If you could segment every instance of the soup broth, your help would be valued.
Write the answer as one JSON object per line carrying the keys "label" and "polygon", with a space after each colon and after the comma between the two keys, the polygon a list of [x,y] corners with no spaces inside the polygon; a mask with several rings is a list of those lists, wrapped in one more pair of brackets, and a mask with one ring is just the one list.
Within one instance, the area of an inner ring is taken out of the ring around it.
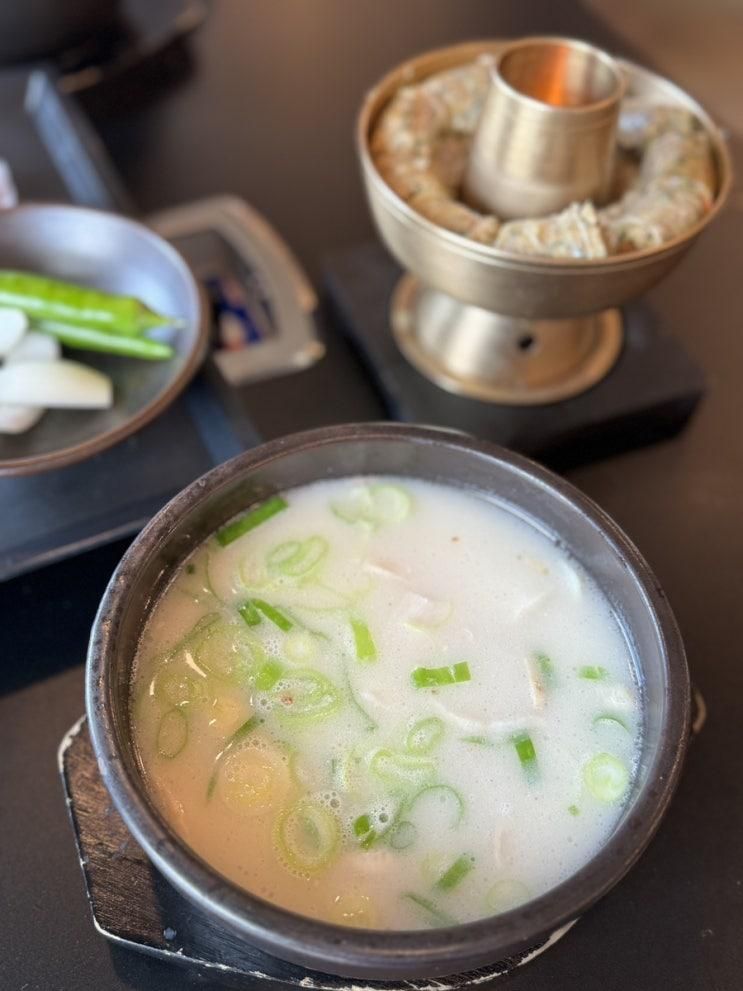
{"label": "soup broth", "polygon": [[612,833],[632,784],[639,748],[641,710],[630,649],[603,595],[585,572],[543,533],[499,506],[465,490],[411,479],[355,478],[314,483],[272,498],[218,530],[180,569],[153,611],[140,643],[132,690],[132,721],[139,759],[154,801],[177,834],[215,869],[254,894],[314,918],[365,928],[402,929],[448,925],[495,914],[547,891],[589,861]]}

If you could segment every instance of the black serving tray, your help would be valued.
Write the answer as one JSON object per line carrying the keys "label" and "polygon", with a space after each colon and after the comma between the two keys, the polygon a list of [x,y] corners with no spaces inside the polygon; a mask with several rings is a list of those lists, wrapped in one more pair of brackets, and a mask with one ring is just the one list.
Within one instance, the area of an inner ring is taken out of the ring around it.
{"label": "black serving tray", "polygon": [[388,414],[392,419],[454,428],[491,440],[535,458],[559,471],[673,436],[683,428],[705,392],[702,372],[674,336],[663,331],[662,322],[645,301],[635,301],[622,309],[624,340],[619,358],[606,377],[582,394],[553,403],[520,406],[485,402],[445,391],[418,372],[401,353],[389,329],[390,299],[403,272],[381,244],[374,242],[353,247],[329,259],[325,274],[327,291],[340,325],[353,342],[384,397]]}

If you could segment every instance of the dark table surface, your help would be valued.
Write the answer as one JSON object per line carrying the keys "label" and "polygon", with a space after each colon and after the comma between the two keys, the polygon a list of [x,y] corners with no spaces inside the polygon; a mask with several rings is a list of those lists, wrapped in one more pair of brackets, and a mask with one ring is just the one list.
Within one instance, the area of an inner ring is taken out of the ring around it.
{"label": "dark table surface", "polygon": [[[569,477],[614,516],[645,553],[667,590],[685,636],[692,672],[710,707],[707,726],[691,750],[677,797],[658,835],[636,869],[550,952],[500,984],[508,989],[733,989],[743,987],[743,551],[743,428],[739,385],[743,356],[743,202],[739,196],[674,274],[649,297],[707,373],[709,394],[689,428],[677,439],[573,471]],[[145,211],[215,192],[238,192],[268,215],[317,279],[323,255],[371,235],[351,142],[352,121],[362,93],[388,67],[416,51],[461,39],[535,32],[575,33],[622,52],[619,41],[579,5],[538,0],[216,0],[208,24],[193,41],[194,69],[185,79],[145,102],[113,97],[96,109],[98,127],[134,196]],[[4,991],[204,988],[216,983],[111,946],[93,930],[57,772],[56,745],[83,709],[81,663],[95,606],[125,544],[119,543],[0,586],[0,988]],[[259,392],[262,420],[275,432],[332,420],[375,417],[382,411],[343,345],[334,343],[324,379],[333,388],[303,399],[291,415],[273,406],[270,388]],[[691,266],[704,273],[702,294],[684,279]]]}

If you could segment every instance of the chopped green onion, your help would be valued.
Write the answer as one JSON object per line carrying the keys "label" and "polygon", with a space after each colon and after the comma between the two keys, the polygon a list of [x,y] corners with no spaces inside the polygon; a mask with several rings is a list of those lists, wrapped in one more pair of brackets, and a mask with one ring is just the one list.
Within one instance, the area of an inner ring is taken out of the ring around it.
{"label": "chopped green onion", "polygon": [[271,622],[284,632],[289,632],[294,626],[293,622],[283,613],[278,609],[272,606],[264,600],[260,599],[253,599],[252,603],[257,611],[258,610]]}
{"label": "chopped green onion", "polygon": [[360,838],[364,836],[370,832],[372,826],[368,815],[364,814],[355,819],[353,826],[354,835]]}
{"label": "chopped green onion", "polygon": [[185,747],[188,737],[188,724],[185,716],[180,709],[175,708],[167,711],[161,718],[157,734],[157,750],[160,756],[169,759],[176,757]]}
{"label": "chopped green onion", "polygon": [[438,890],[448,891],[458,886],[471,871],[474,866],[474,858],[468,854],[463,854],[455,860],[447,870],[440,876],[435,885]]}
{"label": "chopped green onion", "polygon": [[362,814],[354,821],[353,826],[354,835],[360,840],[361,849],[368,850],[379,841],[383,840],[396,824],[398,819],[400,809],[398,804],[391,800],[386,807],[378,808],[371,814]]}
{"label": "chopped green onion", "polygon": [[512,740],[518,757],[524,771],[528,779],[532,780],[536,777],[537,771],[537,757],[535,748],[529,733],[523,732],[513,735]]}
{"label": "chopped green onion", "polygon": [[216,536],[220,545],[225,547],[288,507],[288,503],[281,496],[274,496],[252,510],[218,530]]}
{"label": "chopped green onion", "polygon": [[218,776],[218,766],[213,769],[208,782],[206,792],[206,798],[207,802],[212,798],[214,791],[216,787]]}
{"label": "chopped green onion", "polygon": [[[163,660],[170,661],[182,654],[186,655],[185,659],[189,666],[193,667],[189,658],[204,642],[208,635],[219,628],[220,617],[218,613],[211,613],[200,618],[188,633],[183,636],[164,656]],[[199,675],[205,676],[204,671],[199,671]]]}
{"label": "chopped green onion", "polygon": [[[229,588],[225,588],[221,579],[224,577],[222,573],[213,574],[214,570],[213,562],[218,552],[213,553],[206,551],[205,573],[203,587],[206,592],[211,595],[220,603],[225,604],[226,598],[232,596],[232,576],[228,577]],[[220,595],[216,592],[219,587]]]}
{"label": "chopped green onion", "polygon": [[378,484],[370,486],[356,486],[342,499],[331,504],[331,511],[345,522],[353,524],[360,522],[373,527],[385,524],[401,522],[409,515],[412,505],[412,500],[409,494],[399,486],[387,484]]}
{"label": "chopped green onion", "polygon": [[354,638],[356,655],[357,659],[364,662],[373,661],[377,659],[377,655],[376,646],[368,626],[363,620],[352,618],[351,623]]}
{"label": "chopped green onion", "polygon": [[350,702],[364,720],[366,724],[366,730],[370,732],[376,729],[378,725],[359,701],[355,692],[351,684],[350,678],[346,670],[345,675],[346,687]]}
{"label": "chopped green onion", "polygon": [[580,810],[578,806],[572,803],[568,808],[569,815],[576,816],[580,815]]}
{"label": "chopped green onion", "polygon": [[609,753],[601,753],[590,759],[584,767],[583,772],[584,781],[590,793],[597,799],[603,802],[610,803],[617,802],[625,793],[629,784],[629,773],[624,763]]}
{"label": "chopped green onion", "polygon": [[307,783],[305,770],[298,767],[299,759],[300,755],[296,749],[292,747],[284,741],[278,741],[280,744],[287,756],[288,767],[290,776],[295,786],[301,788],[305,787]]}
{"label": "chopped green onion", "polygon": [[609,714],[602,714],[594,718],[593,723],[594,727],[601,726],[618,727],[629,733],[629,729],[625,722],[618,716]]}
{"label": "chopped green onion", "polygon": [[443,721],[436,717],[430,717],[418,721],[412,726],[406,737],[405,745],[407,750],[416,754],[428,754],[438,746],[444,736],[445,730]]}
{"label": "chopped green onion", "polygon": [[444,912],[432,901],[414,893],[405,893],[402,897],[410,901],[425,912],[435,923],[444,926],[456,925],[457,923],[453,917]]}
{"label": "chopped green onion", "polygon": [[211,628],[195,647],[193,653],[196,665],[220,680],[236,683],[243,681],[248,675],[254,656],[254,647],[248,638],[247,631],[240,625],[221,623]]}
{"label": "chopped green onion", "polygon": [[201,701],[205,701],[207,697],[205,679],[200,677],[197,679],[183,671],[183,665],[171,660],[162,664],[159,668],[152,682],[152,689],[159,698],[171,706],[177,708]]}
{"label": "chopped green onion", "polygon": [[262,665],[258,670],[255,680],[255,686],[258,691],[269,691],[274,687],[281,677],[283,673],[283,666],[277,661],[273,660],[269,660]]}
{"label": "chopped green onion", "polygon": [[304,541],[291,541],[280,544],[271,551],[266,559],[270,571],[292,577],[302,576],[310,572],[318,564],[328,551],[328,542],[323,538],[316,535]]}
{"label": "chopped green onion", "polygon": [[176,584],[173,588],[199,605],[207,601],[209,596],[216,597],[211,583],[208,569],[209,555],[208,551],[203,551],[185,566],[185,576],[183,581]]}
{"label": "chopped green onion", "polygon": [[587,680],[604,680],[608,674],[607,670],[601,666],[589,666],[591,665],[579,668],[578,673],[578,677]]}
{"label": "chopped green onion", "polygon": [[541,652],[540,652],[535,655],[535,659],[541,673],[546,680],[551,680],[554,676],[554,665],[549,656]]}
{"label": "chopped green onion", "polygon": [[372,824],[368,815],[363,814],[354,821],[353,827],[354,835],[359,838],[362,849],[370,849],[377,839],[378,835]]}
{"label": "chopped green onion", "polygon": [[423,788],[410,798],[405,808],[408,815],[412,815],[418,806],[424,824],[430,820],[431,815],[436,809],[436,805],[448,807],[451,829],[456,828],[461,822],[464,815],[464,801],[458,791],[448,785],[430,785]]}
{"label": "chopped green onion", "polygon": [[336,818],[328,809],[308,799],[304,798],[280,817],[277,829],[277,841],[280,851],[291,866],[309,873],[314,873],[326,865],[337,850],[340,840],[340,829]]}
{"label": "chopped green onion", "polygon": [[402,821],[395,824],[390,831],[388,843],[393,849],[400,850],[406,849],[411,846],[415,842],[417,835],[417,831],[414,825],[408,821]]}
{"label": "chopped green onion", "polygon": [[429,688],[466,682],[472,679],[471,678],[468,662],[458,662],[452,666],[446,667],[430,668],[420,667],[413,670],[411,674],[411,680],[415,688]]}
{"label": "chopped green onion", "polygon": [[253,714],[234,731],[228,740],[227,747],[231,746],[245,738],[262,723],[262,718],[257,714]]}
{"label": "chopped green onion", "polygon": [[432,761],[423,757],[405,753],[395,752],[388,749],[380,749],[374,755],[370,763],[370,770],[379,778],[392,787],[419,788],[427,784],[435,773],[435,766]]}
{"label": "chopped green onion", "polygon": [[255,728],[262,723],[262,718],[256,714],[253,714],[234,731],[227,740],[224,746],[215,759],[215,765],[207,785],[207,790],[206,795],[207,801],[211,798],[217,783],[218,774],[222,759],[231,749],[235,743],[239,742],[253,732]]}
{"label": "chopped green onion", "polygon": [[333,787],[338,791],[358,796],[362,792],[366,777],[365,773],[366,769],[360,757],[354,751],[344,754],[335,761],[335,766],[333,770]]}
{"label": "chopped green onion", "polygon": [[201,617],[181,640],[176,645],[171,652],[171,656],[181,649],[192,646],[198,642],[206,635],[215,628],[222,618],[218,612],[211,612],[206,615]]}
{"label": "chopped green onion", "polygon": [[339,692],[330,680],[323,675],[310,669],[292,669],[285,672],[272,691],[275,706],[280,712],[282,716],[294,722],[311,722],[325,718],[337,710],[341,702],[341,697]]}
{"label": "chopped green onion", "polygon": [[346,493],[343,498],[332,503],[330,507],[335,516],[347,523],[353,524],[357,522],[364,522],[373,525],[374,508],[370,490],[368,486],[356,486]]}
{"label": "chopped green onion", "polygon": [[253,626],[258,625],[261,621],[261,615],[253,603],[249,600],[248,600],[240,606],[238,610],[239,613],[248,626]]}
{"label": "chopped green onion", "polygon": [[387,484],[378,484],[371,487],[371,495],[374,506],[375,522],[380,523],[394,523],[401,522],[409,515],[412,505],[412,499],[406,490],[399,486]]}

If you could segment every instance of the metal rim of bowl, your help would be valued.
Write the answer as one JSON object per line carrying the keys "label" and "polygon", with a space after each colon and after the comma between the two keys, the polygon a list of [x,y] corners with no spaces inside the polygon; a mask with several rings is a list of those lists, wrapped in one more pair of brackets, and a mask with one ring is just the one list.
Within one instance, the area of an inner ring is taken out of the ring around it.
{"label": "metal rim of bowl", "polygon": [[[640,856],[656,832],[678,782],[689,733],[690,707],[689,675],[679,629],[661,586],[636,548],[616,524],[593,501],[558,476],[523,457],[489,443],[442,429],[386,423],[347,425],[308,431],[272,441],[220,465],[182,491],[143,529],[121,561],[104,594],[92,629],[86,672],[86,705],[93,745],[105,785],[129,829],[157,867],[181,892],[248,940],[280,957],[335,974],[415,976],[452,974],[507,957],[574,920],[619,882]],[[417,931],[356,930],[314,920],[267,902],[228,881],[179,839],[149,801],[142,777],[130,775],[118,747],[112,702],[115,687],[108,660],[115,650],[119,624],[126,610],[128,578],[167,540],[176,520],[230,480],[293,454],[341,443],[403,439],[417,445],[442,445],[459,448],[476,458],[493,460],[579,512],[609,542],[639,586],[655,624],[668,680],[664,729],[655,752],[653,770],[634,803],[631,819],[625,820],[593,859],[562,883],[530,902],[497,916],[451,927]]]}
{"label": "metal rim of bowl", "polygon": [[[667,78],[626,59],[615,58],[615,62],[628,77],[628,89],[634,76],[647,76],[660,83],[676,96],[679,102],[692,111],[703,124],[710,139],[718,176],[718,188],[715,200],[704,217],[682,234],[656,247],[599,258],[580,258],[567,261],[562,258],[520,255],[477,242],[448,230],[422,216],[394,191],[379,173],[370,150],[371,127],[399,87],[423,80],[434,72],[457,67],[482,55],[498,56],[511,39],[482,39],[425,51],[399,64],[383,76],[365,95],[357,118],[356,144],[363,171],[384,199],[389,210],[400,215],[413,227],[435,235],[459,255],[483,262],[500,263],[506,268],[549,271],[585,272],[637,267],[647,260],[674,253],[695,239],[723,208],[732,187],[733,175],[732,159],[721,131],[703,107],[680,87]],[[575,41],[557,36],[541,36],[534,40]]]}
{"label": "metal rim of bowl", "polygon": [[180,253],[167,241],[144,224],[130,218],[101,209],[53,202],[33,202],[13,208],[6,212],[15,214],[47,208],[74,211],[84,224],[87,215],[102,215],[137,230],[139,234],[157,244],[193,291],[199,314],[196,341],[179,373],[159,394],[123,423],[83,442],[42,454],[12,459],[0,459],[0,477],[30,475],[75,464],[111,447],[145,426],[159,415],[176,399],[193,377],[206,356],[209,340],[209,326],[206,316],[207,311],[204,292]]}

